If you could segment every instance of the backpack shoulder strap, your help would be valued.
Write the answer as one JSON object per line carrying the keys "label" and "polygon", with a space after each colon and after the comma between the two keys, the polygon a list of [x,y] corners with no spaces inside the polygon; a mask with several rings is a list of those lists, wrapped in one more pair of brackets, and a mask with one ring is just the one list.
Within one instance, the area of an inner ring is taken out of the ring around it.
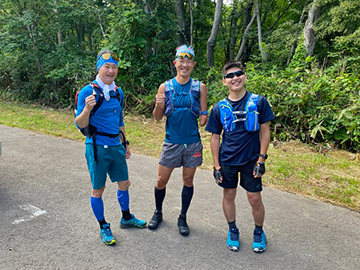
{"label": "backpack shoulder strap", "polygon": [[115,89],[116,96],[118,100],[119,101],[122,108],[124,107],[124,100],[123,91],[119,91],[119,89],[117,85]]}
{"label": "backpack shoulder strap", "polygon": [[94,83],[90,83],[91,88],[92,86],[93,93],[95,92],[98,96],[99,97],[97,101],[95,106],[93,108],[90,114],[90,117],[99,109],[102,104],[104,100],[104,95],[102,91],[100,89],[98,85]]}

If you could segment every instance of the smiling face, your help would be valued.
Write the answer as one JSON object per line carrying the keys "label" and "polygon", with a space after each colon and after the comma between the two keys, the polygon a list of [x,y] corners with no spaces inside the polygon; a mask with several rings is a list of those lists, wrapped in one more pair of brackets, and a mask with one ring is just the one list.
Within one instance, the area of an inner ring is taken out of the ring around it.
{"label": "smiling face", "polygon": [[[247,75],[243,74],[239,76],[234,75],[233,78],[223,78],[223,84],[228,87],[229,91],[232,92],[238,92],[245,91],[244,85],[245,85],[246,80],[246,76]],[[225,75],[231,73],[242,71],[239,67],[234,67],[227,70]]]}
{"label": "smiling face", "polygon": [[105,64],[101,66],[98,72],[101,80],[106,84],[110,85],[116,79],[118,72],[118,68],[116,64],[112,63],[105,63]]}
{"label": "smiling face", "polygon": [[193,70],[195,66],[196,62],[193,61],[185,58],[181,59],[181,58],[179,59],[174,61],[174,64],[176,68],[177,74],[177,76],[184,77],[190,77]]}

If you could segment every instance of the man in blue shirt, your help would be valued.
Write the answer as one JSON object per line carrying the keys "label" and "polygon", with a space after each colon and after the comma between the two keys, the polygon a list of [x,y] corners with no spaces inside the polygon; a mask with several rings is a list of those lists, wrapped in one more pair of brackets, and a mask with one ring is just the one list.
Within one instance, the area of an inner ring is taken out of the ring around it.
{"label": "man in blue shirt", "polygon": [[[275,118],[269,104],[265,98],[246,91],[244,87],[246,80],[246,75],[243,67],[240,62],[228,62],[223,69],[223,84],[227,86],[229,90],[228,97],[214,106],[211,112],[208,123],[205,129],[212,133],[211,138],[211,148],[214,166],[214,176],[216,181],[223,189],[223,209],[229,228],[227,243],[228,248],[235,251],[239,250],[239,231],[236,225],[236,211],[235,200],[240,172],[240,184],[246,191],[247,197],[252,209],[255,225],[253,247],[253,251],[258,252],[263,252],[266,248],[266,241],[263,226],[265,211],[261,196],[262,186],[261,176],[265,173],[265,163],[267,156],[267,152],[270,141],[270,121]],[[222,132],[222,141],[220,145],[220,136]],[[248,105],[253,104],[252,110],[248,109],[252,106]]]}
{"label": "man in blue shirt", "polygon": [[196,168],[202,164],[202,145],[198,128],[198,119],[200,116],[200,125],[205,126],[207,119],[207,89],[205,84],[191,78],[191,74],[196,63],[194,50],[191,46],[183,45],[177,48],[174,63],[177,73],[176,77],[160,85],[156,98],[153,114],[156,120],[161,120],[164,115],[167,117],[166,124],[166,135],[159,163],[158,172],[158,178],[155,187],[155,203],[156,209],[154,214],[148,225],[149,229],[155,230],[163,219],[162,206],[165,197],[166,187],[173,170],[178,167],[182,167],[183,188],[181,193],[182,205],[180,214],[178,220],[179,233],[184,236],[188,235],[190,231],[186,219],[186,215],[191,202],[194,190],[193,183]]}
{"label": "man in blue shirt", "polygon": [[[100,225],[100,234],[103,241],[106,245],[114,245],[116,241],[110,229],[110,224],[105,221],[102,195],[104,191],[107,175],[109,175],[111,181],[118,184],[117,196],[122,212],[122,217],[120,220],[120,227],[123,228],[133,227],[142,228],[146,226],[146,222],[138,219],[130,213],[129,204],[129,188],[130,184],[126,159],[130,158],[131,154],[128,141],[121,143],[119,134],[122,134],[125,141],[125,129],[123,119],[123,91],[114,84],[118,73],[118,57],[113,51],[105,50],[99,53],[97,57],[97,66],[98,74],[92,85],[87,85],[79,92],[77,110],[75,121],[78,128],[82,130],[88,128],[92,130],[91,134],[87,134],[86,142],[86,150],[85,154],[92,184],[91,199],[91,206],[94,214]],[[98,103],[102,105],[94,112],[94,107]]]}

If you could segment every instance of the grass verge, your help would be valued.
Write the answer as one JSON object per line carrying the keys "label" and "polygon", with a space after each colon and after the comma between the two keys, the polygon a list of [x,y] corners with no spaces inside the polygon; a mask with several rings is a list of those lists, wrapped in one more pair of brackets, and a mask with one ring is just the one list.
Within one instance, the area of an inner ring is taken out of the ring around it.
{"label": "grass verge", "polygon": [[[330,150],[324,154],[319,152],[313,147],[297,142],[281,143],[277,142],[271,144],[268,152],[269,158],[266,164],[266,174],[263,178],[264,185],[270,187],[302,195],[348,208],[360,212],[360,165],[358,156],[349,152],[337,150]],[[0,101],[0,124],[34,131],[39,133],[81,141],[85,139],[75,126],[73,113],[69,111],[60,111],[29,105],[19,104]],[[127,115],[125,121],[127,136],[131,144],[131,149],[133,153],[151,156],[159,158],[164,137],[164,121],[159,122],[143,117]],[[200,131],[204,147],[204,162],[200,169],[212,170],[212,158],[209,144],[210,135],[201,127]]]}

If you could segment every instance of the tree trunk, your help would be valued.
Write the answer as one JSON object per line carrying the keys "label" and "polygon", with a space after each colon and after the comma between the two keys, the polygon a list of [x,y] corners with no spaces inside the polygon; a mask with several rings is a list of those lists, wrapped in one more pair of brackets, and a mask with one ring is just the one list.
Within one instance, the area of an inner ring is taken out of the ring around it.
{"label": "tree trunk", "polygon": [[[295,50],[297,46],[298,38],[296,38],[296,39],[292,44],[290,51],[290,54],[287,60],[287,66],[289,65],[291,61],[294,54],[295,54]],[[299,24],[302,24],[305,16],[305,11],[307,7],[308,3],[308,1],[309,0],[305,1],[303,10],[299,20]]]}
{"label": "tree trunk", "polygon": [[229,60],[233,60],[235,55],[235,47],[237,35],[237,30],[236,32],[237,26],[237,21],[239,16],[237,10],[237,2],[234,1],[233,5],[233,9],[231,15],[230,37],[229,52]]}
{"label": "tree trunk", "polygon": [[218,0],[216,4],[214,19],[213,25],[210,36],[207,42],[207,63],[210,68],[214,66],[214,55],[213,55],[215,44],[217,34],[219,29],[221,18],[221,17],[223,2],[222,0]]}
{"label": "tree trunk", "polygon": [[309,11],[308,14],[308,18],[305,23],[304,32],[304,39],[305,37],[304,44],[307,52],[307,56],[313,56],[316,43],[315,37],[315,33],[313,25],[316,19],[319,14],[317,14],[318,8],[318,0],[314,0],[312,6]]}
{"label": "tree trunk", "polygon": [[264,60],[265,61],[267,57],[265,52],[262,46],[262,38],[261,23],[259,7],[258,0],[256,0],[254,1],[255,7],[255,11],[257,19],[258,35],[258,39],[259,49],[261,53],[262,60]]}
{"label": "tree trunk", "polygon": [[[59,10],[56,8],[54,10],[56,21],[56,22],[58,29],[57,37],[58,41],[58,45],[61,45],[63,41],[62,36],[62,32],[60,22]],[[57,7],[57,1],[54,1],[54,5]]]}
{"label": "tree trunk", "polygon": [[193,46],[193,2],[194,1],[190,0],[190,7],[189,5],[190,9],[190,45]]}
{"label": "tree trunk", "polygon": [[252,17],[250,21],[244,31],[240,47],[238,51],[237,55],[235,59],[237,61],[239,61],[244,51],[247,39],[247,37],[246,36],[250,28],[254,22],[256,17],[256,12],[254,12]]}
{"label": "tree trunk", "polygon": [[175,9],[177,16],[179,20],[179,26],[181,30],[180,29],[179,36],[179,45],[188,43],[189,37],[188,31],[189,33],[188,27],[186,21],[185,13],[184,4],[183,0],[176,0],[176,7]]}
{"label": "tree trunk", "polygon": [[36,58],[36,62],[37,68],[39,73],[41,73],[42,68],[40,59],[39,54],[39,49],[37,45],[37,41],[36,41],[34,36],[32,32],[32,30],[29,24],[26,24],[28,32],[29,37],[30,39],[35,52]]}

